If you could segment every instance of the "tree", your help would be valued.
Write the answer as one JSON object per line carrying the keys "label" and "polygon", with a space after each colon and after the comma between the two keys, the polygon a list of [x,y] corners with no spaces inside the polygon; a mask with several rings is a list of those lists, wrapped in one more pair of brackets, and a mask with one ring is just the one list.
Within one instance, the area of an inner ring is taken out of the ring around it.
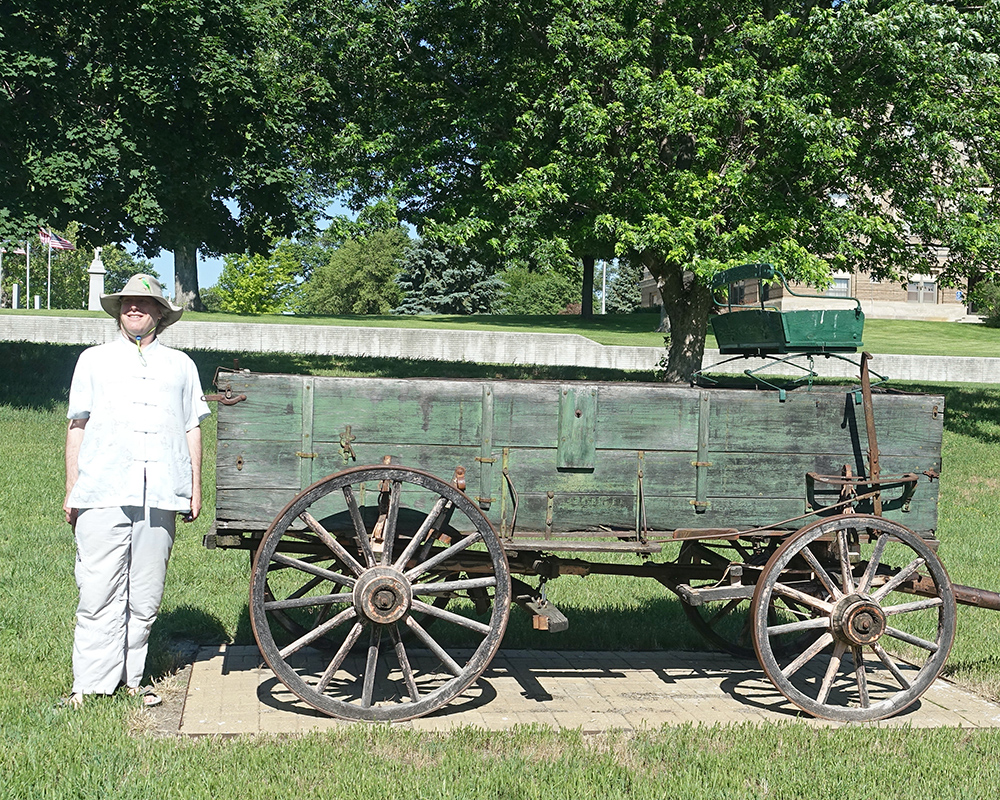
{"label": "tree", "polygon": [[641,305],[641,292],[639,288],[639,283],[642,277],[642,269],[640,265],[623,261],[618,261],[614,268],[607,286],[607,297],[605,303],[605,309],[607,313],[612,314],[632,313]]}
{"label": "tree", "polygon": [[773,261],[790,277],[822,286],[833,269],[864,269],[883,279],[924,271],[938,245],[950,249],[946,277],[1000,261],[997,195],[981,189],[998,183],[998,2],[967,9],[925,0],[879,0],[723,3],[712,0],[527,0],[506,4],[427,0],[361,3],[333,0],[328,11],[348,37],[317,69],[357,100],[347,125],[331,125],[331,154],[364,153],[349,174],[357,199],[391,195],[399,201],[403,220],[453,243],[485,238],[507,253],[528,254],[538,242],[558,237],[575,257],[619,257],[648,268],[658,283],[672,331],[666,374],[683,381],[701,364],[709,305],[709,276],[724,268],[748,261]]}
{"label": "tree", "polygon": [[299,69],[289,45],[285,0],[150,0],[129,6],[93,0],[23,0],[5,5],[0,24],[0,238],[19,239],[40,225],[61,227],[78,220],[81,244],[133,241],[149,256],[164,248],[175,252],[176,298],[184,307],[199,307],[196,250],[217,254],[248,250],[265,252],[273,239],[310,226],[320,204],[315,176],[301,168],[301,155],[312,104],[324,105],[329,99],[324,84],[312,71]]}
{"label": "tree", "polygon": [[491,313],[504,284],[494,273],[493,267],[482,265],[467,246],[449,247],[426,241],[420,241],[406,249],[400,261],[400,271],[397,282],[403,294],[403,302],[394,312],[398,314],[487,314]]}
{"label": "tree", "polygon": [[243,314],[271,314],[294,310],[298,286],[296,264],[280,247],[267,256],[229,255],[224,260],[224,266],[214,293],[213,301],[218,303],[218,310]]}
{"label": "tree", "polygon": [[396,281],[400,271],[399,263],[411,241],[402,226],[386,230],[376,230],[365,237],[349,239],[331,254],[328,261],[318,267],[303,288],[303,310],[312,314],[329,314],[380,315],[389,314],[403,299],[402,291]]}

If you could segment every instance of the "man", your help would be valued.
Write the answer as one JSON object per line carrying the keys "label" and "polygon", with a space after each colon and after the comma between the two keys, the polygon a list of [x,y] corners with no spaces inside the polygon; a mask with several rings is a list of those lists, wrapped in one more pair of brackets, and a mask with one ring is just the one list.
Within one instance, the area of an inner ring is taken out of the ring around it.
{"label": "man", "polygon": [[87,694],[111,694],[123,685],[131,695],[142,695],[147,706],[161,701],[150,689],[140,687],[145,668],[148,638],[162,599],[167,564],[174,538],[177,511],[189,522],[197,518],[201,508],[201,422],[210,412],[202,396],[197,368],[187,355],[160,344],[156,335],[181,317],[182,310],[164,298],[159,281],[148,275],[134,275],[122,292],[101,297],[102,308],[116,319],[121,336],[108,343],[84,350],[77,363],[70,390],[66,450],[66,521],[73,526],[77,543],[76,578],[80,593],[73,651],[73,686],[69,704],[78,708]]}

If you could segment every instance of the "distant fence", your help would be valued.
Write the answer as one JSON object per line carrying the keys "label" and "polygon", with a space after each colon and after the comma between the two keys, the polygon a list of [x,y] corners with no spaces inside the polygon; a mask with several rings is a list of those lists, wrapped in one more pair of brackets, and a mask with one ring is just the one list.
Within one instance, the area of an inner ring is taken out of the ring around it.
{"label": "distant fence", "polygon": [[[237,322],[198,322],[180,321],[163,333],[163,343],[182,349],[206,349],[239,352],[273,352],[509,364],[527,364],[588,367],[637,371],[655,370],[665,350],[657,347],[605,346],[577,334],[564,334],[280,324]],[[933,382],[1000,383],[1000,358],[887,355],[876,355],[871,368],[894,379]],[[0,340],[76,344],[98,344],[119,335],[112,319],[88,318],[66,318],[0,313]],[[857,368],[836,358],[815,358],[820,374],[841,377],[856,376]],[[725,370],[738,373],[764,363],[755,359],[739,359]],[[706,351],[702,368],[709,368],[724,359],[717,351]]]}

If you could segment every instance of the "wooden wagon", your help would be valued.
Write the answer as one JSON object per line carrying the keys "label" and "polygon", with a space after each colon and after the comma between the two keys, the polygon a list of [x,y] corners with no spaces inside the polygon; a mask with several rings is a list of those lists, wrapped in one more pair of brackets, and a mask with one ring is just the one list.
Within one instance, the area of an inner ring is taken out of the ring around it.
{"label": "wooden wagon", "polygon": [[527,609],[536,629],[559,631],[568,619],[545,596],[545,582],[564,575],[613,574],[652,578],[679,596],[692,623],[713,643],[738,655],[753,655],[782,695],[812,715],[843,720],[874,720],[894,714],[917,700],[945,664],[955,634],[956,600],[997,607],[997,595],[952,585],[935,551],[944,398],[871,392],[870,387],[792,392],[780,403],[773,392],[636,383],[333,378],[219,371],[216,521],[205,546],[246,548],[254,553],[250,592],[251,625],[263,657],[280,680],[303,701],[332,716],[370,721],[410,719],[438,709],[476,682],[501,644],[512,603]]}

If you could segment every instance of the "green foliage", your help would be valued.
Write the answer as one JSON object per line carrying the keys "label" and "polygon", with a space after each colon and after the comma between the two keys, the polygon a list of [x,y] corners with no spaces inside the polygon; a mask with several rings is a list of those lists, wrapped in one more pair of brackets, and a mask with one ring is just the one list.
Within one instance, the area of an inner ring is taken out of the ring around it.
{"label": "green foliage", "polygon": [[605,305],[606,312],[610,314],[630,313],[638,308],[641,302],[641,292],[639,288],[639,283],[642,277],[643,271],[641,264],[625,261],[617,261],[607,287],[608,294]]}
{"label": "green foliage", "polygon": [[307,314],[386,314],[399,305],[404,296],[396,280],[400,270],[399,263],[411,241],[405,230],[398,226],[385,230],[377,230],[362,238],[350,238],[331,254],[327,262],[317,267],[308,281],[304,284],[302,307]]}
{"label": "green foliage", "polygon": [[[998,118],[1000,8],[995,0],[967,8],[928,0],[801,3],[782,2],[725,4],[671,0],[526,0],[511,4],[417,0],[389,4],[331,0],[327,40],[331,48],[319,71],[358,97],[348,125],[332,126],[357,199],[390,195],[399,198],[404,219],[451,241],[492,240],[504,254],[527,256],[539,241],[554,241],[574,256],[618,257],[646,265],[661,284],[672,331],[670,367],[678,376],[702,355],[709,304],[705,279],[720,269],[747,261],[771,261],[791,277],[822,286],[833,268],[870,270],[878,278],[924,271],[930,250],[940,244],[951,250],[946,272],[959,273],[1000,264],[1000,196],[979,189],[996,184],[1000,168]],[[340,35],[345,19],[352,25],[349,42]]]}
{"label": "green foliage", "polygon": [[400,314],[491,314],[503,285],[502,281],[494,275],[493,269],[477,260],[472,250],[465,246],[452,247],[422,240],[407,249],[400,262],[400,273],[396,280],[405,298],[395,312]]}
{"label": "green foliage", "polygon": [[279,313],[293,309],[295,296],[298,286],[294,269],[287,258],[282,258],[283,253],[279,250],[268,256],[227,256],[216,289],[220,311],[249,314]]}
{"label": "green foliage", "polygon": [[0,238],[22,238],[40,225],[61,228],[76,219],[81,244],[134,241],[146,255],[187,245],[212,254],[265,250],[272,240],[312,224],[322,191],[316,174],[302,168],[303,145],[310,140],[303,130],[315,105],[325,103],[329,93],[325,81],[293,61],[284,0],[151,0],[126,6],[94,0],[25,0],[3,10],[0,40]]}
{"label": "green foliage", "polygon": [[970,293],[971,302],[978,312],[983,315],[985,324],[993,328],[1000,328],[1000,285],[990,280],[978,282]]}
{"label": "green foliage", "polygon": [[571,304],[578,301],[579,289],[579,281],[555,271],[535,271],[526,266],[516,266],[507,269],[500,275],[505,285],[499,304],[500,313],[524,315],[555,314],[562,312]]}

